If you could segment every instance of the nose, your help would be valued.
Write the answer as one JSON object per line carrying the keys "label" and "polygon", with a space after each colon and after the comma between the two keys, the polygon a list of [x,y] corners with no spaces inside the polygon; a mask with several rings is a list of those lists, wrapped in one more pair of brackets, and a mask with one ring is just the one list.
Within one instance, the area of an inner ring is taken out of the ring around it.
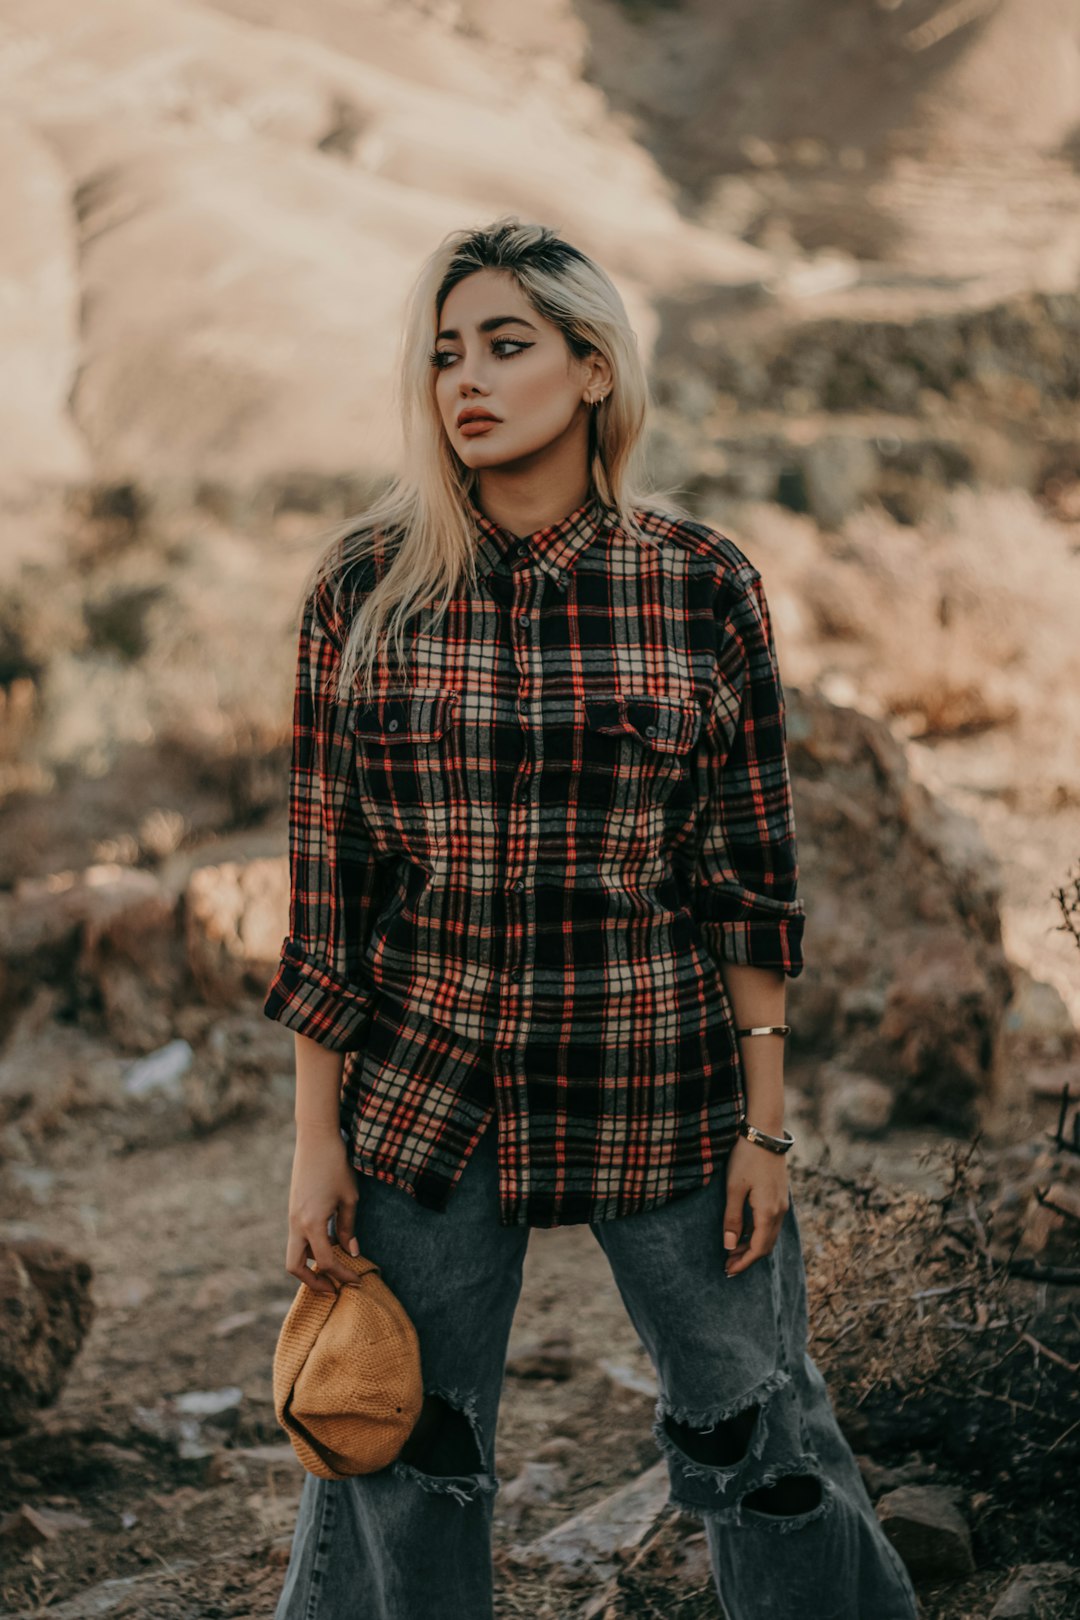
{"label": "nose", "polygon": [[465,353],[460,360],[457,379],[459,398],[464,399],[474,394],[487,392],[478,374],[478,369],[482,364],[482,355]]}

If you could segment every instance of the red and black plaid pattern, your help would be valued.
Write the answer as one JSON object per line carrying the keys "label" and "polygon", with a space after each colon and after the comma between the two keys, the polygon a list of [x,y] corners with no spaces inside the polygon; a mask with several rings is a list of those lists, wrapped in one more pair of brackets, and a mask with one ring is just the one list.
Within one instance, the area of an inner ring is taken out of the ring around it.
{"label": "red and black plaid pattern", "polygon": [[[498,1109],[501,1223],[550,1226],[621,1217],[691,1192],[710,1178],[732,1146],[745,1101],[733,1015],[718,964],[723,959],[800,973],[803,924],[781,684],[761,575],[731,540],[698,522],[641,509],[638,515],[652,544],[632,538],[595,495],[561,521],[520,540],[473,506],[478,585],[462,584],[438,630],[426,612],[410,621],[404,670],[381,654],[376,690],[338,703],[331,687],[345,627],[333,618],[325,588],[308,604],[299,639],[290,799],[290,928],[265,1003],[265,1014],[345,1055],[340,1115],[355,1168],[402,1187],[430,1208],[443,1209],[493,1109]],[[366,566],[368,584],[388,562],[386,543]]]}

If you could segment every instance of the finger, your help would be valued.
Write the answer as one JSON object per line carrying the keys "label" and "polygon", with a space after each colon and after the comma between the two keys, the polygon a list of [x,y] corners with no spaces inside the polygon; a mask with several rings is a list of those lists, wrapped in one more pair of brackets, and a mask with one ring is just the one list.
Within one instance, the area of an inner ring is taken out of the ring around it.
{"label": "finger", "polygon": [[307,1242],[321,1274],[334,1279],[340,1284],[356,1282],[356,1274],[335,1256],[333,1246],[326,1229],[307,1234]]}
{"label": "finger", "polygon": [[751,1265],[772,1251],[778,1232],[778,1225],[774,1222],[763,1223],[755,1227],[749,1247],[746,1252],[738,1257],[737,1262],[728,1266],[728,1273],[746,1270]]}
{"label": "finger", "polygon": [[746,1198],[747,1190],[745,1186],[736,1186],[728,1189],[723,1225],[725,1250],[733,1251],[738,1248],[743,1235]]}
{"label": "finger", "polygon": [[[736,1267],[734,1263],[741,1260],[749,1249],[754,1229],[754,1215],[752,1207],[748,1200],[744,1200],[736,1222],[725,1221],[725,1274],[731,1274]],[[734,1245],[730,1241],[733,1233],[735,1237]]]}
{"label": "finger", "polygon": [[360,1253],[358,1241],[355,1235],[355,1214],[358,1202],[354,1199],[347,1200],[343,1199],[339,1204],[335,1216],[335,1226],[338,1233],[338,1243],[354,1257],[358,1257]]}
{"label": "finger", "polygon": [[303,1237],[290,1235],[287,1247],[285,1268],[288,1273],[306,1286],[313,1292],[321,1294],[337,1292],[332,1283],[319,1277],[307,1267],[307,1245]]}

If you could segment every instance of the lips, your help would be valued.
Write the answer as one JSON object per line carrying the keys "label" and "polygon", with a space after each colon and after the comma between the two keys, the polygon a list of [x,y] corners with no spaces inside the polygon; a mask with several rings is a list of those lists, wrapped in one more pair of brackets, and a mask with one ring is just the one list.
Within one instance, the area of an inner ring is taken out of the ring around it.
{"label": "lips", "polygon": [[487,431],[498,424],[498,419],[488,415],[472,415],[459,420],[458,424],[459,432],[466,436],[473,436]]}

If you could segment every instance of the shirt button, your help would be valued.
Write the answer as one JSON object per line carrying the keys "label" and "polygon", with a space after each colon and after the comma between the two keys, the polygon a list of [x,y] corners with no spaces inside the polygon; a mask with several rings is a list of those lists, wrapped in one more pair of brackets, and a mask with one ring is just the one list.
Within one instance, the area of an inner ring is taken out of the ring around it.
{"label": "shirt button", "polygon": [[646,735],[651,736],[655,736],[657,733],[657,727],[654,725],[648,725],[645,729]]}
{"label": "shirt button", "polygon": [[527,627],[530,623],[530,619],[528,614],[521,614],[518,619],[519,624]]}
{"label": "shirt button", "polygon": [[397,731],[399,723],[396,719],[391,719],[388,723],[388,729],[391,731]]}
{"label": "shirt button", "polygon": [[521,980],[522,976],[521,970],[513,970],[510,974],[510,979],[516,982]]}
{"label": "shirt button", "polygon": [[514,890],[519,892],[523,890],[525,886],[523,879],[519,879],[514,882],[513,887]]}

